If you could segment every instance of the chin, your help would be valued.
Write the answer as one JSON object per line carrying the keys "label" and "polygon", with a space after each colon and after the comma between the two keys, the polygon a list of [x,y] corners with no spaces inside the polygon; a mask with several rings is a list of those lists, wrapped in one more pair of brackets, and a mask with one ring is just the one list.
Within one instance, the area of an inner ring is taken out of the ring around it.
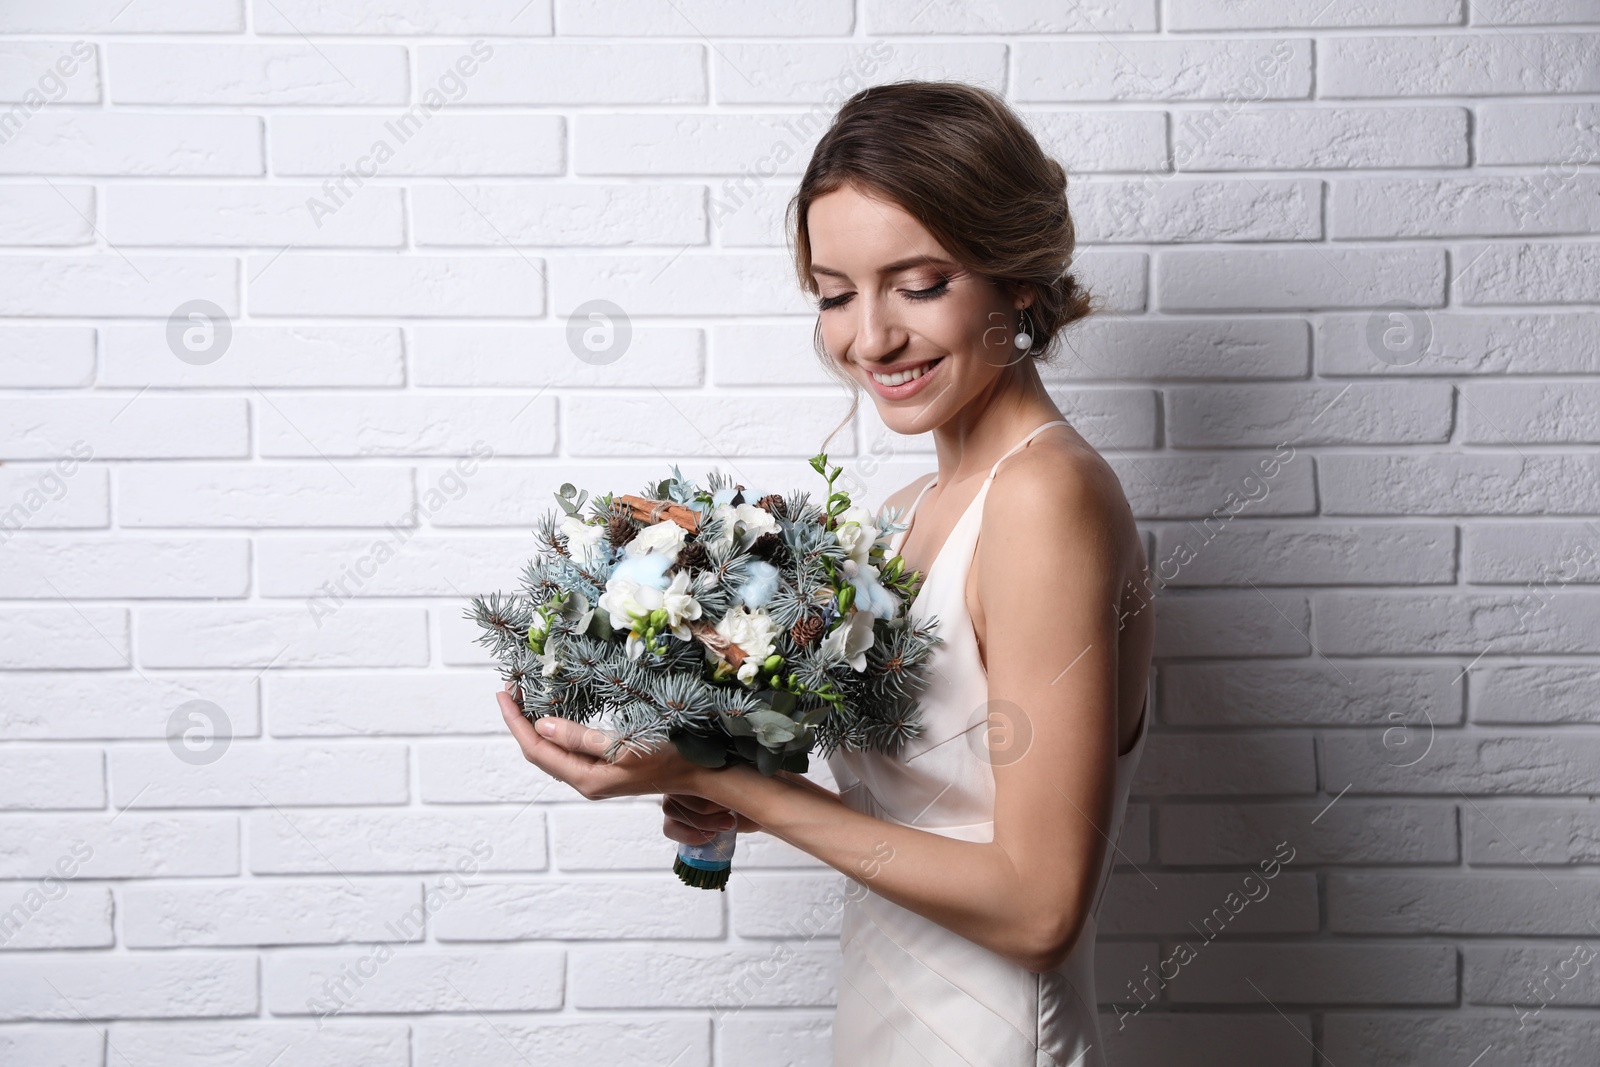
{"label": "chin", "polygon": [[876,401],[875,405],[880,420],[887,429],[902,436],[915,436],[932,431],[941,420],[934,405],[927,404],[907,405],[897,405]]}

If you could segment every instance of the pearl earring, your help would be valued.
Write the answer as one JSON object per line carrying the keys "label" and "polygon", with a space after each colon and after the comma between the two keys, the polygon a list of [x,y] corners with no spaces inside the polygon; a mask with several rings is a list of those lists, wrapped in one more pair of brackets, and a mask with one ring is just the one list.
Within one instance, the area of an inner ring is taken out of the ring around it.
{"label": "pearl earring", "polygon": [[1028,315],[1027,308],[1019,310],[1019,327],[1013,342],[1018,349],[1025,351],[1032,347],[1033,339],[1031,335],[1032,327],[1031,319]]}

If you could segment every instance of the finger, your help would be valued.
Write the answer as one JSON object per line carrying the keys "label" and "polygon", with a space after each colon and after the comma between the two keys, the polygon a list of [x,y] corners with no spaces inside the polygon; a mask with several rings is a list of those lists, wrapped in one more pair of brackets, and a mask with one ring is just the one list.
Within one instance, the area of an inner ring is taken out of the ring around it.
{"label": "finger", "polygon": [[701,797],[690,794],[664,794],[665,798],[669,799],[685,811],[706,814],[727,812],[731,809]]}
{"label": "finger", "polygon": [[605,751],[612,739],[608,734],[557,715],[541,716],[533,725],[542,739],[554,742],[569,752],[583,754],[596,761],[603,761]]}
{"label": "finger", "polygon": [[533,726],[508,692],[501,691],[496,696],[504,718],[512,734],[529,758],[541,740]]}
{"label": "finger", "polygon": [[540,736],[507,693],[497,694],[506,722],[527,760],[558,780],[580,789],[584,774],[593,762],[589,757],[568,752],[559,745]]}
{"label": "finger", "polygon": [[669,818],[694,829],[713,833],[734,829],[738,820],[732,811],[721,808],[706,812],[690,810],[677,805],[663,805]]}
{"label": "finger", "polygon": [[663,832],[666,837],[680,843],[694,845],[704,844],[715,836],[715,832],[700,830],[669,817],[664,820]]}

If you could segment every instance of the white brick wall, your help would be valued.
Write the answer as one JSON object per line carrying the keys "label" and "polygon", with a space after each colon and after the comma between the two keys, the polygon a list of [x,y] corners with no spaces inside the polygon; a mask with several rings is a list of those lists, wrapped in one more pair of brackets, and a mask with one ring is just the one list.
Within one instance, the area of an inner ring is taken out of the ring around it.
{"label": "white brick wall", "polygon": [[[1116,468],[1147,534],[1161,590],[1158,710],[1102,922],[1098,966],[1108,1063],[1591,1067],[1600,1054],[1600,106],[1600,4],[1592,0],[811,0],[483,0],[329,4],[318,0],[8,0],[0,14],[0,1063],[21,1067],[618,1064],[822,1066],[837,981],[838,875],[761,834],[745,839],[727,896],[680,889],[653,802],[590,804],[528,768],[506,736],[463,598],[510,582],[558,485],[634,489],[676,463],[794,488],[848,404],[811,357],[809,316],[783,251],[783,205],[832,107],[862,83],[954,76],[1005,92],[1070,171],[1085,276],[1110,310],[1079,327],[1048,385]],[[873,503],[932,464],[930,441],[886,434],[868,404],[829,449]],[[621,360],[577,358],[567,319],[596,298],[621,305],[633,334]],[[1296,851],[1273,882],[1245,880],[1283,841]],[[192,301],[213,304],[220,324],[186,318]],[[1180,941],[1196,958],[1169,974]]]}

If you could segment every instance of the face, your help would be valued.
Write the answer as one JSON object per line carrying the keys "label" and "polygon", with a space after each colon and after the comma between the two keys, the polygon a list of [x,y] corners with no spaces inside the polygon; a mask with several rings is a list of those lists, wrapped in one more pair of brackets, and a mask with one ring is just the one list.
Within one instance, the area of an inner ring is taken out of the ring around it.
{"label": "face", "polygon": [[847,185],[814,200],[807,215],[813,274],[818,286],[821,335],[828,354],[874,398],[884,424],[899,434],[919,434],[946,422],[998,382],[1022,357],[1012,341],[1026,297],[1009,295],[991,281],[960,266],[914,217],[898,206]]}

